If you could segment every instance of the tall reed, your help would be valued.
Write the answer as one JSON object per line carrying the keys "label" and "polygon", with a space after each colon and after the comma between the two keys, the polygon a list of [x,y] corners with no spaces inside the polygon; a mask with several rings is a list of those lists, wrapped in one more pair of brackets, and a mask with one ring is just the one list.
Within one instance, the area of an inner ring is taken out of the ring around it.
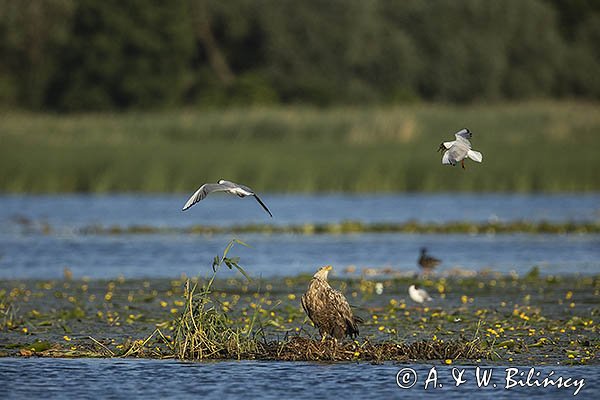
{"label": "tall reed", "polygon": [[236,239],[232,239],[226,247],[222,256],[215,256],[212,266],[213,272],[209,280],[199,287],[199,280],[192,285],[188,278],[184,292],[185,304],[184,311],[174,324],[174,334],[173,349],[176,356],[181,359],[212,359],[217,358],[240,359],[257,352],[257,337],[260,331],[256,329],[257,314],[255,314],[247,327],[237,326],[222,309],[212,295],[212,287],[216,276],[223,265],[231,269],[235,268],[239,271],[249,280],[249,276],[239,264],[239,257],[229,258],[228,254],[235,243],[246,246],[246,244]]}

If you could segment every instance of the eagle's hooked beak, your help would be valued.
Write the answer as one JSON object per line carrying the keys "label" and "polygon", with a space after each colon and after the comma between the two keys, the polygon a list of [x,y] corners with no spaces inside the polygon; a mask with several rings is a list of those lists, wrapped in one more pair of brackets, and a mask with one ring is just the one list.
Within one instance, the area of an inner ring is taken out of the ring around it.
{"label": "eagle's hooked beak", "polygon": [[328,266],[324,266],[324,270],[329,271],[330,271],[334,268],[330,265],[326,265]]}

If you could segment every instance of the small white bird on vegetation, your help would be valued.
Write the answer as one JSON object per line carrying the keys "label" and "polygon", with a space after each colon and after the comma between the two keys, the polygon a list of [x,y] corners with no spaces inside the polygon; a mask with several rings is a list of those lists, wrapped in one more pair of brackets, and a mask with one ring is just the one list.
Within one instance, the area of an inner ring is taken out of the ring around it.
{"label": "small white bird on vegetation", "polygon": [[471,144],[469,140],[472,136],[472,132],[465,128],[455,133],[456,140],[448,142],[442,142],[437,151],[444,151],[442,159],[442,164],[455,166],[456,164],[460,162],[463,169],[465,169],[464,162],[465,157],[477,162],[482,162],[482,154],[479,152],[471,149]]}
{"label": "small white bird on vegetation", "polygon": [[186,202],[182,209],[183,212],[188,209],[198,202],[209,196],[207,195],[214,192],[225,192],[239,196],[241,198],[249,196],[253,196],[266,212],[272,217],[272,214],[267,207],[254,192],[253,190],[246,186],[220,179],[217,183],[207,183],[201,186]]}
{"label": "small white bird on vegetation", "polygon": [[418,285],[413,284],[409,288],[408,292],[411,299],[416,302],[420,304],[426,301],[431,301],[432,299],[426,291],[422,288],[421,289]]}

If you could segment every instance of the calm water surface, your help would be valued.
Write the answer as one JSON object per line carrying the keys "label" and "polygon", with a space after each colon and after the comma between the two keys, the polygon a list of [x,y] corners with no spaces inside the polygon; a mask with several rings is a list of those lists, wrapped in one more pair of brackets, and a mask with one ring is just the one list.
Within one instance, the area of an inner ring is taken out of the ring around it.
{"label": "calm water surface", "polygon": [[46,221],[56,228],[78,228],[94,224],[127,226],[136,225],[183,227],[198,224],[226,226],[234,224],[269,223],[280,225],[306,223],[322,223],[355,220],[365,222],[404,222],[410,220],[425,222],[471,221],[478,222],[493,220],[504,221],[524,220],[533,221],[600,221],[600,194],[521,195],[517,194],[391,194],[355,195],[351,194],[311,195],[261,195],[261,199],[265,202],[275,216],[272,220],[252,198],[240,199],[228,195],[214,194],[184,213],[181,209],[189,194],[173,195],[62,195],[50,196],[0,195],[0,222],[4,223],[19,216],[38,221]]}
{"label": "calm water surface", "polygon": [[[181,274],[194,275],[205,273],[213,256],[220,252],[233,235],[211,236],[176,234],[131,235],[81,235],[81,229],[93,225],[184,227],[198,224],[226,226],[249,223],[297,224],[309,222],[338,222],[349,219],[371,222],[401,222],[412,220],[426,222],[511,220],[600,221],[600,195],[502,195],[442,194],[436,195],[328,195],[303,196],[265,195],[264,199],[276,216],[271,220],[253,200],[219,196],[210,197],[184,214],[179,210],[187,195],[31,196],[0,196],[0,279],[43,278],[60,278],[65,267],[70,268],[76,277],[111,278],[121,275],[128,277],[173,277]],[[455,268],[477,271],[486,268],[505,273],[512,271],[522,274],[535,265],[545,274],[579,273],[591,274],[600,272],[600,235],[425,235],[368,233],[343,235],[279,235],[245,234],[238,237],[251,245],[250,249],[238,247],[234,251],[248,271],[256,276],[294,275],[311,272],[319,265],[332,264],[338,273],[350,265],[358,269],[390,267],[398,271],[417,272],[416,261],[420,247],[427,246],[433,255],[445,261],[438,269],[442,272]],[[50,234],[43,234],[40,228],[46,222],[51,228]]]}
{"label": "calm water surface", "polygon": [[[1,398],[124,398],[133,399],[156,398],[263,398],[268,399],[291,398],[362,398],[443,397],[450,400],[468,398],[495,399],[523,398],[527,397],[556,399],[573,398],[575,387],[568,388],[516,386],[506,389],[506,367],[494,367],[488,386],[477,387],[474,366],[452,366],[464,371],[463,376],[466,382],[456,388],[450,366],[435,365],[438,387],[433,389],[433,379],[425,390],[424,383],[430,375],[432,365],[413,365],[388,363],[381,365],[342,363],[335,364],[294,362],[261,362],[255,361],[186,363],[174,361],[111,359],[9,359],[0,359]],[[590,399],[600,397],[600,367],[535,367],[534,373],[539,372],[539,381],[553,372],[552,378],[584,379],[584,384],[575,398]],[[417,383],[409,389],[401,389],[396,382],[396,375],[404,368],[413,368],[417,377]],[[525,378],[531,366],[510,366],[519,370],[515,378],[523,371]]]}
{"label": "calm water surface", "polygon": [[[426,245],[434,255],[445,261],[437,270],[443,272],[456,267],[476,271],[487,268],[506,273],[513,271],[522,274],[536,264],[544,274],[580,273],[591,274],[600,272],[600,235],[561,236],[557,235],[424,235],[390,234],[326,235],[311,236],[295,235],[268,235],[249,234],[238,236],[253,248],[235,247],[231,254],[241,258],[241,265],[254,276],[287,276],[314,271],[318,265],[332,264],[338,274],[351,265],[360,269],[391,267],[395,270],[407,272],[419,272],[416,262],[420,246]],[[69,236],[38,235],[5,235],[1,239],[0,279],[25,278],[61,278],[65,267],[69,267],[76,277],[113,278],[122,275],[128,278],[141,277],[176,277],[183,273],[193,276],[207,272],[214,256],[221,253],[232,236],[164,235]]]}
{"label": "calm water surface", "polygon": [[[61,278],[65,267],[70,267],[75,277],[110,278],[122,275],[132,278],[206,274],[213,256],[221,251],[232,235],[210,236],[175,234],[133,235],[83,235],[80,229],[93,225],[184,227],[200,224],[226,226],[251,223],[288,224],[338,222],[349,219],[367,222],[401,222],[414,219],[421,222],[542,220],[557,221],[600,221],[600,194],[537,196],[507,195],[371,195],[262,196],[276,217],[270,220],[253,199],[209,198],[186,213],[179,211],[188,194],[170,196],[154,195],[64,196],[0,196],[0,279]],[[441,388],[424,390],[423,384],[432,365],[404,365],[389,363],[382,365],[341,363],[335,364],[272,362],[221,362],[187,363],[160,360],[0,358],[0,398],[258,398],[378,398],[425,397],[502,399],[518,397],[553,398],[573,398],[574,388],[504,388],[505,367],[495,367],[494,378],[497,387],[479,388],[475,383],[473,367],[464,367],[468,382],[457,388],[452,385],[452,367],[436,365]],[[600,272],[600,235],[426,235],[392,234],[319,235],[312,236],[248,234],[240,236],[253,248],[236,247],[233,254],[241,257],[241,264],[254,276],[293,275],[308,272],[325,263],[333,264],[339,274],[346,266],[369,267],[391,267],[400,271],[417,271],[416,260],[420,246],[428,246],[433,255],[443,259],[440,272],[456,267],[474,271],[489,268],[502,272],[516,271],[521,274],[537,264],[545,274],[581,273],[590,274]],[[600,367],[556,367],[536,367],[542,378],[554,370],[554,375],[586,380],[577,398],[600,398]],[[400,389],[396,383],[396,373],[407,366],[415,369],[419,382],[410,389]],[[46,223],[52,228],[46,235],[41,229]],[[527,374],[529,366],[519,368]]]}

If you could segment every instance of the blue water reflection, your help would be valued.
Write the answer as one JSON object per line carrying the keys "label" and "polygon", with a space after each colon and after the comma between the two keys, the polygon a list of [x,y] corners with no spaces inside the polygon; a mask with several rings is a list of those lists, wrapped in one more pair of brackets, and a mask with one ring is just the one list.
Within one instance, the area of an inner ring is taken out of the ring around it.
{"label": "blue water reflection", "polygon": [[[123,398],[134,399],[157,398],[261,398],[268,399],[291,398],[392,398],[409,396],[445,398],[449,400],[466,398],[501,399],[528,397],[557,399],[572,398],[576,387],[559,387],[514,386],[506,389],[506,367],[493,367],[491,379],[487,386],[479,387],[476,382],[475,367],[435,365],[437,376],[437,387],[433,388],[432,381],[425,387],[425,382],[430,375],[432,365],[387,363],[382,365],[343,363],[269,362],[254,361],[186,363],[174,361],[117,359],[0,359],[0,378],[3,398]],[[535,366],[540,381],[552,372],[551,378],[584,379],[584,384],[576,398],[597,398],[600,394],[600,366],[583,367]],[[413,368],[417,376],[417,383],[409,389],[401,389],[396,382],[396,375],[403,368]],[[452,368],[465,369],[463,377],[468,381],[456,388],[452,374]],[[515,367],[526,376],[531,366]]]}
{"label": "blue water reflection", "polygon": [[366,195],[344,194],[314,195],[272,195],[266,194],[261,196],[275,216],[272,220],[253,199],[239,199],[232,196],[216,194],[209,197],[186,212],[180,211],[189,194],[172,195],[54,195],[42,196],[0,195],[0,229],[5,229],[15,217],[23,217],[36,221],[46,221],[55,228],[79,228],[95,224],[128,226],[139,225],[182,227],[198,224],[227,226],[233,224],[270,223],[282,225],[289,224],[339,222],[345,220],[356,220],[364,222],[403,222],[410,220],[426,222],[470,221],[477,222],[493,220],[504,221],[524,220],[533,221],[600,221],[600,194],[565,194],[543,195],[499,194],[388,194]]}
{"label": "blue water reflection", "polygon": [[[191,275],[206,272],[213,257],[220,252],[233,235],[208,236],[179,234],[128,235],[83,235],[81,229],[94,224],[127,226],[138,225],[181,227],[197,224],[226,225],[262,222],[281,224],[297,224],[309,222],[339,222],[345,219],[361,220],[365,222],[401,222],[409,220],[444,222],[455,220],[481,221],[490,219],[507,220],[599,221],[600,194],[576,195],[409,194],[405,195],[314,195],[308,196],[264,195],[276,216],[271,220],[253,200],[213,196],[184,214],[179,210],[185,195],[128,195],[0,196],[0,279],[17,278],[60,278],[65,267],[70,268],[76,277],[111,278],[121,275],[128,277],[173,277],[184,273]],[[416,260],[420,246],[427,246],[433,255],[445,261],[438,269],[442,272],[457,268],[477,271],[488,268],[505,273],[512,271],[523,273],[538,265],[543,274],[581,273],[591,274],[600,272],[600,235],[423,235],[401,234],[299,235],[283,234],[277,235],[245,234],[238,237],[252,245],[251,249],[238,247],[234,250],[248,271],[255,276],[294,275],[311,272],[319,265],[333,264],[338,273],[349,266],[382,268],[387,266],[395,271],[417,271]]]}

